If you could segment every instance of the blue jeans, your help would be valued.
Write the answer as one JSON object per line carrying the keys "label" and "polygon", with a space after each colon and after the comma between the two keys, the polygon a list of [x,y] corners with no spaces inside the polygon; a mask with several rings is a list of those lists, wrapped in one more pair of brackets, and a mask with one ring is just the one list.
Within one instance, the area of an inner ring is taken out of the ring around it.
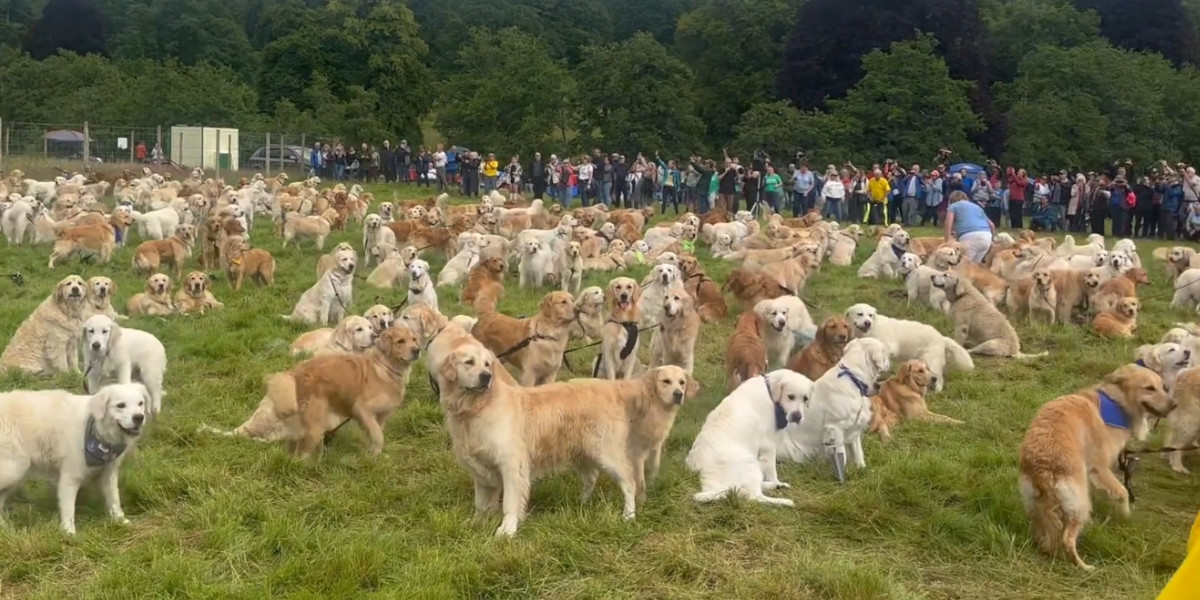
{"label": "blue jeans", "polygon": [[498,176],[484,176],[484,189],[487,194],[496,189],[497,182]]}
{"label": "blue jeans", "polygon": [[338,163],[334,165],[334,178],[337,180],[343,180],[345,177],[346,169],[346,165]]}
{"label": "blue jeans", "polygon": [[844,199],[826,198],[823,217],[832,217],[836,220],[840,221],[845,220],[843,201]]}
{"label": "blue jeans", "polygon": [[581,202],[582,207],[587,207],[590,205],[589,188],[591,181],[589,180],[579,180],[577,184],[578,192]]}
{"label": "blue jeans", "polygon": [[601,201],[607,206],[612,207],[612,193],[613,183],[609,181],[604,181],[601,187]]}
{"label": "blue jeans", "polygon": [[771,208],[774,213],[779,213],[780,209],[781,196],[781,192],[774,191],[772,192],[765,192],[766,198]]}

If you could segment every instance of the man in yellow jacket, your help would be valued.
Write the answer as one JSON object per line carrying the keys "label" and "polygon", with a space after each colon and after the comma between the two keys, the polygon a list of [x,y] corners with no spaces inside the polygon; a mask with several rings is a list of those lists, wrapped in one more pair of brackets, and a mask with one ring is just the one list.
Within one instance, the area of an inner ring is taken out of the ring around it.
{"label": "man in yellow jacket", "polygon": [[1191,530],[1188,546],[1188,553],[1180,567],[1156,600],[1194,600],[1200,596],[1200,514],[1198,514]]}
{"label": "man in yellow jacket", "polygon": [[891,186],[880,170],[876,169],[867,183],[868,197],[869,201],[864,214],[863,223],[877,224],[881,215],[883,225],[888,225],[887,198],[891,191]]}

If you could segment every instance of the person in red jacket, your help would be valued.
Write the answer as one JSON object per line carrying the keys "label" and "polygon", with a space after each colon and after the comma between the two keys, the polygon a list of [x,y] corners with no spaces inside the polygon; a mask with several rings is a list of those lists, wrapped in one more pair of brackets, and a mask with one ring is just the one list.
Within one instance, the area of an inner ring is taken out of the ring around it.
{"label": "person in red jacket", "polygon": [[147,149],[144,141],[139,141],[135,148],[135,158],[137,162],[142,163],[146,161],[147,153]]}
{"label": "person in red jacket", "polygon": [[1026,189],[1029,184],[1029,179],[1025,169],[1015,169],[1011,166],[1007,168],[1006,175],[1008,186],[1008,195],[1010,226],[1015,230],[1020,230],[1024,228],[1023,221],[1023,208],[1026,198]]}

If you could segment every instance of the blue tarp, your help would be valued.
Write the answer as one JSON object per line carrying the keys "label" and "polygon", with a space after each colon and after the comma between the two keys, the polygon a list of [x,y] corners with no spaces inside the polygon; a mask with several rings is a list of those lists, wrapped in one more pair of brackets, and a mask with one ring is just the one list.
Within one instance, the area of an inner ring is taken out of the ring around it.
{"label": "blue tarp", "polygon": [[948,173],[953,174],[965,169],[968,176],[974,176],[984,172],[983,167],[972,163],[961,163],[950,166],[948,169]]}

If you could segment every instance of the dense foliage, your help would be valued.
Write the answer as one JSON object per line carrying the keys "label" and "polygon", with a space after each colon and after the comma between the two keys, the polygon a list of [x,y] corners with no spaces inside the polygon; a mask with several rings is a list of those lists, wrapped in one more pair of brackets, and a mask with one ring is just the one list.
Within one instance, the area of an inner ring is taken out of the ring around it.
{"label": "dense foliage", "polygon": [[0,0],[0,116],[7,121],[125,125],[213,124],[245,129],[336,134],[349,141],[420,140],[423,123],[451,143],[505,154],[578,151],[596,146],[623,152],[750,151],[761,147],[779,156],[807,149],[823,160],[929,159],[944,145],[964,159],[1003,158],[1034,167],[1094,164],[1114,157],[1200,159],[1200,82],[1193,66],[1200,58],[1196,26],[1200,0],[801,0],[489,0],[46,0]]}

